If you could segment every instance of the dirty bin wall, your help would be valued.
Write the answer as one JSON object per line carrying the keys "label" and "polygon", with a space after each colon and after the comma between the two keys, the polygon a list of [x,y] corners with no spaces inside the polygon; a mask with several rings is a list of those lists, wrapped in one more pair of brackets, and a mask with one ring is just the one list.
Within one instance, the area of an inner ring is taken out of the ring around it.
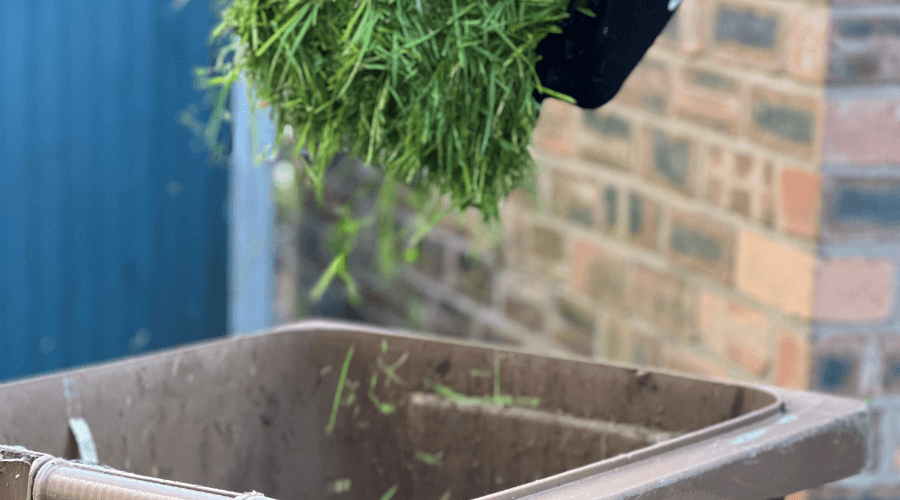
{"label": "dirty bin wall", "polygon": [[[873,398],[876,453],[864,473],[840,483],[849,493],[823,486],[808,498],[900,498],[900,398],[900,347],[896,308],[900,178],[893,167],[900,166],[900,69],[890,58],[900,50],[900,5],[895,1],[768,1],[686,0],[612,103],[590,112],[551,98],[544,102],[532,149],[539,166],[540,199],[516,192],[503,209],[504,241],[494,252],[469,252],[471,246],[485,239],[476,217],[448,220],[422,244],[422,259],[389,288],[371,278],[361,307],[348,305],[340,287],[333,287],[323,304],[305,313],[350,318],[550,351],[613,359],[716,377],[726,377]],[[295,290],[308,290],[325,263],[326,229],[320,222],[334,220],[334,212],[310,210],[299,227],[282,227],[283,256],[301,255]],[[371,250],[355,260],[358,275],[372,277]],[[290,307],[282,307],[282,320],[290,317]]]}

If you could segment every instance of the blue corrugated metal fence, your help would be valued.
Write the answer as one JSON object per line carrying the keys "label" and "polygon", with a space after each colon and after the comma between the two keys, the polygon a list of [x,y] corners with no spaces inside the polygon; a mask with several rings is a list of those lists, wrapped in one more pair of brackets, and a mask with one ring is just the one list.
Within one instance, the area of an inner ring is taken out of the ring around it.
{"label": "blue corrugated metal fence", "polygon": [[6,379],[226,334],[226,225],[227,163],[215,164],[191,133],[177,121],[179,112],[191,103],[202,103],[202,93],[193,89],[192,68],[211,62],[206,38],[216,20],[206,1],[193,0],[177,13],[166,0],[1,0],[0,5],[0,378]]}

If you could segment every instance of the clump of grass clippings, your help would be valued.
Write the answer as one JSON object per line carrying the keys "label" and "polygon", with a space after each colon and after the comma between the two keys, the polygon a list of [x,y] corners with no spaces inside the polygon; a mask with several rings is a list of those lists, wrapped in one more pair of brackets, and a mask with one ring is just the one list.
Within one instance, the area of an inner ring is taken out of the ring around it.
{"label": "clump of grass clippings", "polygon": [[[243,72],[261,100],[270,104],[277,127],[277,150],[287,125],[295,136],[295,156],[305,147],[312,161],[303,171],[314,189],[318,203],[322,204],[327,163],[343,148],[383,172],[385,187],[397,183],[409,186],[419,200],[450,199],[445,211],[432,208],[408,249],[446,214],[476,206],[488,224],[499,219],[499,204],[510,192],[533,178],[534,162],[528,149],[540,106],[533,98],[534,89],[574,104],[574,99],[543,87],[535,70],[537,44],[549,34],[562,32],[556,23],[569,16],[566,0],[233,0],[222,12],[221,23],[213,30],[213,40],[229,38],[213,73],[201,73],[209,85],[222,86],[225,93]],[[346,260],[356,232],[343,239],[344,248],[327,272],[327,282],[338,275],[350,284]],[[320,297],[327,284],[323,278],[316,290]],[[344,221],[347,230],[357,231],[359,227]]]}

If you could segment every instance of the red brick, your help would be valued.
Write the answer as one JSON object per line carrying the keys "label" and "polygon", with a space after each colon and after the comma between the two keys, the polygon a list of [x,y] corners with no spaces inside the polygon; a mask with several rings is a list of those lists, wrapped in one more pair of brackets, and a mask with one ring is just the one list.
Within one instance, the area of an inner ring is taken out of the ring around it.
{"label": "red brick", "polygon": [[592,336],[581,331],[567,326],[565,326],[555,330],[552,336],[554,340],[565,347],[569,351],[576,354],[589,357],[593,355],[593,341]]}
{"label": "red brick", "polygon": [[898,239],[897,221],[900,216],[900,193],[900,181],[893,175],[857,177],[829,176],[824,179],[822,226],[820,232],[823,241],[871,241],[889,241]]}
{"label": "red brick", "polygon": [[839,13],[835,12],[833,19],[834,26],[831,33],[829,56],[829,81],[834,82],[854,84],[888,84],[900,81],[900,69],[896,55],[900,49],[900,32],[897,28],[899,20],[896,15],[871,14],[859,12],[846,11]]}
{"label": "red brick", "polygon": [[625,195],[626,191],[615,184],[611,183],[604,183],[601,187],[601,196],[600,203],[602,207],[602,214],[599,222],[602,232],[610,236],[619,237],[624,228],[622,222],[627,220],[627,210],[623,211],[622,206],[628,204]]}
{"label": "red brick", "polygon": [[651,367],[660,367],[663,363],[663,345],[660,340],[651,335],[634,332],[631,337],[631,362],[639,365]]}
{"label": "red brick", "polygon": [[765,313],[709,291],[705,291],[700,294],[698,305],[699,328],[703,342],[719,355],[742,366],[754,376],[761,377],[766,374],[770,366],[769,339],[771,322]]}
{"label": "red brick", "polygon": [[694,328],[695,316],[692,309],[694,297],[692,291],[688,289],[684,281],[674,276],[643,265],[637,265],[634,272],[634,285],[631,303],[634,313],[641,316],[657,325],[667,334],[679,338],[685,339],[689,337]]}
{"label": "red brick", "polygon": [[552,261],[560,260],[564,254],[564,250],[563,235],[561,231],[546,224],[538,223],[533,226],[532,243],[532,251],[537,255]]}
{"label": "red brick", "polygon": [[620,90],[613,100],[618,103],[623,103],[650,111],[656,114],[665,115],[669,106],[671,86],[671,74],[666,60],[654,58],[648,54],[638,64],[624,82]]}
{"label": "red brick", "polygon": [[726,150],[726,147],[718,144],[710,144],[705,150],[704,158],[706,178],[704,185],[703,195],[706,200],[718,207],[723,206],[726,202],[726,189],[729,188],[733,158],[730,152]]}
{"label": "red brick", "polygon": [[525,219],[517,208],[513,206],[507,206],[502,209],[501,219],[504,229],[504,241],[503,245],[505,257],[508,265],[514,267],[524,265],[528,252],[530,246],[530,242],[526,240],[528,233]]}
{"label": "red brick", "polygon": [[861,376],[864,369],[866,345],[869,339],[857,333],[844,335],[823,335],[813,339],[810,351],[812,369],[810,371],[810,390],[812,390],[853,397],[865,397],[862,393],[864,388],[860,387]]}
{"label": "red brick", "polygon": [[679,19],[679,38],[681,52],[687,55],[694,56],[699,55],[705,51],[710,39],[710,32],[703,29],[707,15],[709,0],[697,0],[695,1],[682,2],[677,11],[677,16]]}
{"label": "red brick", "polygon": [[608,313],[604,318],[600,328],[605,356],[611,359],[622,361],[630,360],[631,346],[631,327],[620,317],[613,313]]}
{"label": "red brick", "polygon": [[693,196],[695,191],[694,187],[697,174],[697,147],[695,141],[691,136],[680,133],[672,133],[656,127],[643,127],[640,144],[643,159],[641,169],[643,177],[658,185],[669,188],[688,196]]}
{"label": "red brick", "polygon": [[757,222],[766,227],[773,227],[775,222],[774,171],[774,162],[765,158],[756,156],[746,151],[735,151],[719,144],[711,144],[707,149],[705,157],[706,173],[704,197],[715,206],[735,213],[751,221]]}
{"label": "red brick", "polygon": [[881,346],[881,358],[883,370],[881,379],[882,393],[887,394],[897,394],[900,390],[900,339],[895,335],[885,335],[879,339]]}
{"label": "red brick", "polygon": [[532,225],[531,236],[531,252],[528,263],[530,272],[544,275],[556,280],[563,281],[567,280],[570,273],[570,261],[566,258],[567,252],[567,232],[562,230],[559,225],[551,222],[539,222]]}
{"label": "red brick", "polygon": [[500,332],[495,329],[489,327],[485,327],[481,338],[486,341],[491,343],[513,347],[520,347],[524,344],[521,340],[513,336]]}
{"label": "red brick", "polygon": [[833,4],[836,6],[858,6],[863,5],[867,6],[872,5],[889,5],[896,4],[898,0],[833,0]]}
{"label": "red brick", "polygon": [[576,132],[578,116],[578,107],[554,98],[547,98],[542,102],[541,111],[533,133],[533,143],[536,148],[547,152],[559,157],[572,157],[575,153],[577,146],[577,136]]}
{"label": "red brick", "polygon": [[718,280],[724,284],[729,285],[732,279],[734,235],[732,228],[702,216],[679,210],[673,209],[671,213],[671,223],[666,242],[670,261],[675,264]]}
{"label": "red brick", "polygon": [[460,254],[456,260],[458,275],[457,290],[482,304],[489,305],[493,303],[493,290],[495,279],[495,268],[486,264],[479,259],[471,255],[465,254]]}
{"label": "red brick", "polygon": [[526,210],[530,212],[537,211],[537,194],[528,192],[524,188],[520,187],[515,189],[510,192],[506,199],[506,203],[517,206],[521,210]]}
{"label": "red brick", "polygon": [[589,228],[597,226],[599,216],[598,211],[600,195],[598,186],[592,179],[572,174],[558,168],[554,173],[555,180],[551,205],[551,211],[555,216],[569,220],[576,224]]}
{"label": "red brick", "polygon": [[831,18],[828,8],[823,6],[803,6],[802,10],[793,14],[788,27],[787,44],[787,59],[789,74],[796,80],[809,83],[820,84],[824,81],[828,66],[829,51],[822,48],[829,46],[829,33],[831,29]]}
{"label": "red brick", "polygon": [[449,233],[458,235],[464,238],[470,238],[480,233],[479,226],[480,220],[475,219],[477,216],[477,209],[471,208],[461,214],[454,213],[446,216],[440,220],[437,227],[441,228]]}
{"label": "red brick", "polygon": [[757,84],[751,89],[750,104],[750,138],[764,146],[808,160],[817,161],[822,140],[825,117],[823,102],[813,98],[776,90]]}
{"label": "red brick", "polygon": [[735,79],[715,71],[696,67],[688,67],[678,72],[678,76],[674,82],[674,107],[679,117],[727,134],[736,135],[741,132],[741,110],[742,104],[740,94],[741,83]]}
{"label": "red brick", "polygon": [[423,240],[419,246],[420,255],[418,260],[414,264],[415,268],[430,278],[436,280],[441,280],[444,272],[444,247],[437,238],[431,237]]}
{"label": "red brick", "polygon": [[809,389],[809,384],[811,367],[810,346],[806,340],[796,333],[786,328],[778,330],[777,342],[775,383],[779,386],[792,389],[805,390]]}
{"label": "red brick", "polygon": [[826,123],[824,145],[824,161],[828,163],[846,163],[866,164],[900,163],[900,99],[870,98],[847,98],[831,98],[826,104]]}
{"label": "red brick", "polygon": [[681,37],[680,18],[681,9],[677,9],[672,15],[658,38],[654,42],[651,48],[661,47],[671,51],[678,51]]}
{"label": "red brick", "polygon": [[628,171],[636,169],[638,132],[637,128],[631,119],[624,114],[611,111],[605,107],[594,110],[581,110],[581,129],[578,154],[580,158],[601,165],[605,168]]}
{"label": "red brick", "polygon": [[506,299],[504,310],[506,317],[512,321],[528,328],[533,331],[539,331],[543,330],[545,323],[545,313],[544,306],[536,302],[515,294],[509,294]]}
{"label": "red brick", "polygon": [[785,28],[788,20],[784,11],[757,5],[755,2],[714,0],[708,3],[706,20],[712,54],[720,61],[733,64],[775,72],[785,69]]}
{"label": "red brick", "polygon": [[629,241],[649,250],[656,250],[659,230],[660,212],[660,204],[650,197],[634,191],[629,194],[628,202],[629,218],[627,234]]}
{"label": "red brick", "polygon": [[896,271],[894,262],[855,258],[853,259],[838,259],[821,262],[819,266],[816,287],[815,319],[819,321],[846,323],[878,323],[890,318],[894,308],[894,294]]}
{"label": "red brick", "polygon": [[786,166],[781,170],[779,194],[779,216],[781,229],[790,233],[809,238],[813,238],[817,235],[822,194],[820,176],[799,168]]}
{"label": "red brick", "polygon": [[560,295],[556,300],[556,307],[558,315],[564,324],[587,335],[592,336],[594,331],[596,311],[595,307],[581,300],[574,300]]}
{"label": "red brick", "polygon": [[678,372],[682,372],[690,375],[710,378],[718,380],[727,380],[728,376],[723,367],[717,363],[699,354],[689,350],[671,345],[666,345],[663,354],[664,359],[663,364],[664,368]]}
{"label": "red brick", "polygon": [[465,338],[469,337],[472,321],[466,314],[458,310],[455,306],[448,302],[442,302],[436,307],[436,311],[431,320],[430,329],[436,333],[442,335],[460,338]]}
{"label": "red brick", "polygon": [[811,254],[789,245],[774,240],[764,235],[744,230],[739,236],[737,246],[735,281],[738,290],[786,313],[806,319],[811,318],[814,287],[815,257]]}
{"label": "red brick", "polygon": [[602,247],[581,238],[575,241],[572,266],[572,289],[586,296],[596,299],[602,304],[609,304],[622,306],[626,305],[627,291],[627,272],[625,259],[614,255]]}

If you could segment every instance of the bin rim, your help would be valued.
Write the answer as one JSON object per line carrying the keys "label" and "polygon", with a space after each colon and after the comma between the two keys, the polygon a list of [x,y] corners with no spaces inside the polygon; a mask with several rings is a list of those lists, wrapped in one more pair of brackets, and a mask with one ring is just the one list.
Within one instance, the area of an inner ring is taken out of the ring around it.
{"label": "bin rim", "polygon": [[[120,368],[125,365],[175,357],[199,349],[214,350],[260,342],[257,337],[301,338],[305,335],[324,338],[336,333],[344,339],[369,335],[409,339],[440,345],[474,347],[488,352],[515,353],[534,358],[555,359],[578,364],[615,368],[639,377],[644,373],[752,391],[757,395],[766,394],[772,402],[741,415],[626,453],[478,498],[482,500],[557,498],[560,493],[571,499],[667,498],[663,493],[703,492],[713,494],[707,499],[742,498],[750,489],[760,493],[759,499],[777,497],[844,478],[861,470],[872,451],[867,438],[870,424],[868,407],[859,400],[734,380],[723,381],[658,369],[550,353],[537,353],[526,349],[489,345],[477,341],[443,337],[340,320],[313,318],[282,325],[249,335],[236,335],[186,344],[177,347],[3,383],[10,387]],[[758,474],[759,486],[734,485],[723,480],[723,476],[736,477],[742,474]],[[792,479],[772,474],[773,467],[794,467],[804,462],[807,470]],[[721,489],[739,494],[716,496]],[[818,467],[817,460],[826,464],[827,468]],[[739,473],[722,474],[725,469]]]}

